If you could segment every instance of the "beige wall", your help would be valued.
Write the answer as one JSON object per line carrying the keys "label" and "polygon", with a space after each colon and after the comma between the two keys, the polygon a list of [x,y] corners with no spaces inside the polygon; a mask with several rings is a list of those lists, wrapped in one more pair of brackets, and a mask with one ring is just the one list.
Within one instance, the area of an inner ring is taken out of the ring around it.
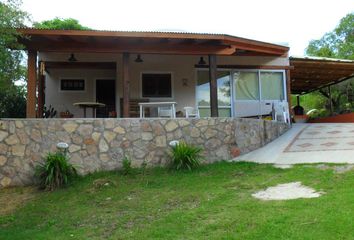
{"label": "beige wall", "polygon": [[[100,54],[94,53],[76,54],[75,52],[75,56],[79,61],[88,62],[117,62],[117,67],[116,72],[107,70],[92,70],[82,69],[70,70],[58,69],[50,71],[46,78],[46,105],[52,104],[59,112],[67,109],[74,113],[75,117],[82,117],[82,110],[72,106],[72,102],[85,101],[95,101],[94,88],[95,79],[100,78],[115,78],[117,82],[116,87],[116,100],[117,110],[119,113],[119,100],[122,96],[122,54]],[[199,61],[200,56],[165,55],[151,54],[142,54],[143,63],[135,63],[136,54],[130,55],[130,80],[131,98],[141,98],[141,84],[140,80],[142,72],[171,72],[173,77],[173,98],[169,99],[150,99],[150,101],[160,101],[165,100],[177,102],[177,110],[181,110],[186,106],[195,106],[195,96],[196,74],[195,64]],[[288,58],[262,57],[249,57],[233,56],[229,57],[217,56],[217,64],[250,65],[289,65]],[[59,92],[59,80],[64,77],[81,77],[86,79],[86,84],[87,88],[85,92]],[[70,53],[40,53],[39,59],[43,61],[67,61]],[[182,79],[187,79],[188,86],[183,86]],[[207,56],[204,57],[207,62]]]}

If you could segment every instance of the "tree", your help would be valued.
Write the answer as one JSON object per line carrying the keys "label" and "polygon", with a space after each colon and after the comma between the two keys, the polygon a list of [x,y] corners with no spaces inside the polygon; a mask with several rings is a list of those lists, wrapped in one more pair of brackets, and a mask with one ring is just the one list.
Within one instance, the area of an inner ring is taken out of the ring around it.
{"label": "tree", "polygon": [[[332,31],[325,34],[321,39],[317,40],[311,40],[306,50],[306,54],[310,56],[337,58],[354,60],[354,13],[348,13],[345,17],[341,19],[339,25]],[[331,86],[331,97],[329,94],[328,89],[322,89],[318,92],[328,99],[327,108],[332,104],[334,112],[338,112],[347,111],[352,107],[354,107],[353,98],[353,93],[354,79],[353,79]]]}
{"label": "tree", "polygon": [[24,68],[21,64],[22,56],[22,52],[17,49],[22,49],[22,46],[18,43],[17,39],[19,35],[15,28],[24,27],[24,22],[28,19],[28,15],[24,12],[18,9],[22,1],[16,0],[8,0],[6,1],[0,2],[0,89],[8,87],[12,85],[15,81],[23,78],[25,73]]}
{"label": "tree", "polygon": [[321,39],[317,40],[311,40],[306,50],[306,54],[310,56],[328,57],[335,58],[349,59],[354,60],[354,13],[350,13],[343,18],[342,18],[338,26],[332,31],[325,34]]}
{"label": "tree", "polygon": [[66,19],[55,17],[57,18],[55,18],[51,20],[47,20],[40,22],[36,22],[32,25],[36,28],[47,29],[66,30],[90,30],[90,28],[81,25],[78,20],[72,18],[68,18]]}
{"label": "tree", "polygon": [[16,86],[15,82],[19,80],[25,80],[26,76],[25,67],[21,63],[23,56],[22,47],[17,41],[19,34],[16,30],[16,28],[23,27],[25,26],[25,22],[29,20],[27,13],[20,10],[21,1],[17,0],[6,0],[0,2],[0,117],[24,117],[26,105],[25,92],[22,87]]}

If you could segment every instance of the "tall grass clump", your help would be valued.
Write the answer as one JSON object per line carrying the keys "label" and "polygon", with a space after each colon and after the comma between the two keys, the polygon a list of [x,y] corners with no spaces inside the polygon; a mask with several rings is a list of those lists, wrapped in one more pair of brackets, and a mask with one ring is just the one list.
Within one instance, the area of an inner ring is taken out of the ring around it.
{"label": "tall grass clump", "polygon": [[202,148],[196,146],[190,145],[184,142],[179,142],[179,143],[172,147],[171,152],[169,153],[171,161],[171,168],[175,170],[192,170],[200,166],[201,161],[203,157],[202,154]]}
{"label": "tall grass clump", "polygon": [[35,175],[39,180],[40,188],[47,190],[52,191],[65,185],[69,183],[69,182],[72,177],[77,175],[76,169],[68,162],[68,158],[66,154],[59,152],[54,153],[48,153],[45,158],[45,162],[38,165],[35,170]]}

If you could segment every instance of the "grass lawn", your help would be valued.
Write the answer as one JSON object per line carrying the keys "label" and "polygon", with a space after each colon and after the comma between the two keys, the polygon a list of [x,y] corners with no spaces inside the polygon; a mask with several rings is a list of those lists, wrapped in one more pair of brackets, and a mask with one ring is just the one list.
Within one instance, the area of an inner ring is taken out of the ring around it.
{"label": "grass lawn", "polygon": [[[0,190],[0,204],[8,207],[0,213],[0,239],[139,239],[290,239],[350,239],[354,239],[354,170],[344,173],[335,173],[332,169],[325,170],[309,165],[297,166],[291,169],[276,169],[269,165],[260,165],[249,163],[223,163],[204,166],[195,172],[172,172],[162,169],[150,169],[143,175],[139,173],[128,177],[114,172],[93,174],[77,180],[69,187],[53,192],[40,192],[27,188],[19,188]],[[327,193],[319,198],[282,201],[263,201],[252,198],[251,194],[261,189],[281,183],[286,183],[299,180],[305,185]],[[108,187],[103,184],[110,181]],[[17,205],[15,209],[10,208]]]}

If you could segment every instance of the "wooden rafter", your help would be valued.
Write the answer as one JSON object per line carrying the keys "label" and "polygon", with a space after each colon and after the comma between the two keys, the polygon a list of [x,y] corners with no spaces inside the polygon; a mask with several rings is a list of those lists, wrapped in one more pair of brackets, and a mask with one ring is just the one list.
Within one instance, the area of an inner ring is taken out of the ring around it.
{"label": "wooden rafter", "polygon": [[329,59],[295,58],[290,58],[290,64],[293,68],[291,71],[291,89],[292,93],[298,94],[302,94],[314,91],[330,85],[332,85],[348,79],[353,76],[354,78],[354,61],[344,60]]}

